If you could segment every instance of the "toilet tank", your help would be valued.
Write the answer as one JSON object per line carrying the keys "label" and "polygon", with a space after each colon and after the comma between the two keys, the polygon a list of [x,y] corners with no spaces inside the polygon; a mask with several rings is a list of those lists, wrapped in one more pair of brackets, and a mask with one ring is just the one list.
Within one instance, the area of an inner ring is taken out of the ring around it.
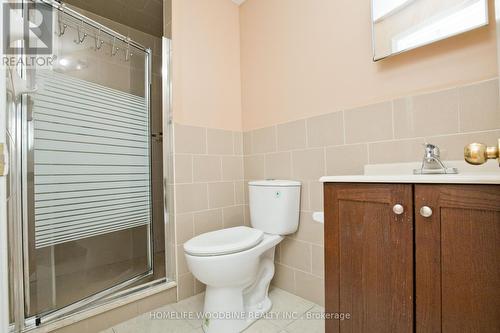
{"label": "toilet tank", "polygon": [[300,199],[300,195],[301,183],[297,181],[283,180],[262,180],[249,182],[249,203],[251,223],[252,227],[263,231],[268,234],[281,235],[291,234],[297,231],[299,221]]}

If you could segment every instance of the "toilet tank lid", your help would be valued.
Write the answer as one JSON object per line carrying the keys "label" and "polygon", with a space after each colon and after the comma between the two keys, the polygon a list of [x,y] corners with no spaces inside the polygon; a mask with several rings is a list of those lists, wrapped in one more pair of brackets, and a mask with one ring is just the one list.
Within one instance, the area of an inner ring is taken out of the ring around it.
{"label": "toilet tank lid", "polygon": [[292,180],[280,180],[271,179],[267,180],[260,180],[248,182],[249,186],[258,186],[277,187],[299,187],[301,186],[301,182]]}
{"label": "toilet tank lid", "polygon": [[198,256],[214,256],[235,253],[247,250],[254,247],[262,241],[263,237],[263,231],[245,226],[238,227],[228,228],[202,234],[191,239],[184,244],[184,249],[187,254]]}

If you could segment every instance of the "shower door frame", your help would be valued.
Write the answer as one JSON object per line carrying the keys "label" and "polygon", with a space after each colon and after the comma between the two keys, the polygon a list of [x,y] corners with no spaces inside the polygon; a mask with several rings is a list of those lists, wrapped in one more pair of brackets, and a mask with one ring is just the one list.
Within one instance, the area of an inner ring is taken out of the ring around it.
{"label": "shower door frame", "polygon": [[[29,301],[26,290],[29,286],[29,268],[28,234],[28,214],[26,208],[28,204],[27,191],[27,170],[26,155],[28,151],[28,125],[27,121],[29,98],[27,94],[22,94],[23,101],[17,101],[15,114],[16,120],[16,147],[13,153],[17,163],[22,166],[22,170],[17,171],[13,180],[14,187],[18,190],[15,197],[17,213],[14,220],[8,222],[17,232],[9,236],[13,260],[10,264],[14,273],[12,291],[15,300],[13,316],[14,320],[9,330],[16,332],[27,331],[70,317],[76,313],[100,313],[99,308],[112,303],[116,304],[121,303],[120,298],[142,294],[149,289],[153,293],[175,287],[175,272],[171,269],[171,264],[167,258],[172,255],[170,251],[172,223],[169,219],[168,194],[164,187],[164,210],[166,276],[158,279],[135,286],[132,285],[153,274],[154,266],[152,192],[150,192],[150,222],[147,235],[148,271],[137,275],[112,287],[89,296],[76,302],[49,312],[26,317]],[[151,131],[152,121],[151,110],[152,54],[151,50],[103,25],[88,18],[71,9],[64,7],[64,14],[73,16],[89,25],[118,39],[145,53],[145,98],[148,110],[148,132],[150,168],[150,191],[152,191],[152,142]],[[63,7],[59,2],[52,0],[31,0],[37,3],[49,5],[55,10],[60,11]],[[34,76],[24,67],[21,76],[29,82]],[[169,56],[164,62],[170,63],[170,50],[163,52]],[[170,82],[170,73],[168,73],[168,82]],[[161,43],[164,48],[166,43]],[[171,132],[169,127],[167,134]]]}

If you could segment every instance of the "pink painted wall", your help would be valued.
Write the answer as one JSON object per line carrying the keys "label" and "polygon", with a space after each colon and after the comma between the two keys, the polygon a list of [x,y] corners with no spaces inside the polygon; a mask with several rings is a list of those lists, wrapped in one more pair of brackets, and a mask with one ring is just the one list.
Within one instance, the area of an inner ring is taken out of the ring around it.
{"label": "pink painted wall", "polygon": [[239,29],[239,7],[229,0],[173,0],[172,9],[173,57],[172,61],[173,71],[173,118],[175,122],[183,124],[232,130],[242,130],[241,114],[240,40]]}
{"label": "pink painted wall", "polygon": [[429,91],[490,78],[497,76],[496,47],[493,0],[490,0],[490,25],[486,27],[396,56],[377,63],[372,62],[370,14],[370,1],[327,0],[247,0],[240,8],[242,108],[244,130],[248,130],[367,104],[424,91]]}

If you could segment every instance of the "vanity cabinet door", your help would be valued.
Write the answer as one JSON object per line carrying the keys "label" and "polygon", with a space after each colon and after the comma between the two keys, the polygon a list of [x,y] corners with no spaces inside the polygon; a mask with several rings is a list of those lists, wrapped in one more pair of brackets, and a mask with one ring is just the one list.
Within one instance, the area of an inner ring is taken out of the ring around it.
{"label": "vanity cabinet door", "polygon": [[416,332],[442,332],[446,333],[465,332],[500,332],[500,185],[415,185],[415,218],[416,276]]}
{"label": "vanity cabinet door", "polygon": [[326,320],[326,332],[346,332],[361,333],[413,332],[413,204],[412,185],[390,184],[325,184],[325,274],[326,294],[325,300],[326,312],[330,314],[337,313],[349,314],[350,320]]}

